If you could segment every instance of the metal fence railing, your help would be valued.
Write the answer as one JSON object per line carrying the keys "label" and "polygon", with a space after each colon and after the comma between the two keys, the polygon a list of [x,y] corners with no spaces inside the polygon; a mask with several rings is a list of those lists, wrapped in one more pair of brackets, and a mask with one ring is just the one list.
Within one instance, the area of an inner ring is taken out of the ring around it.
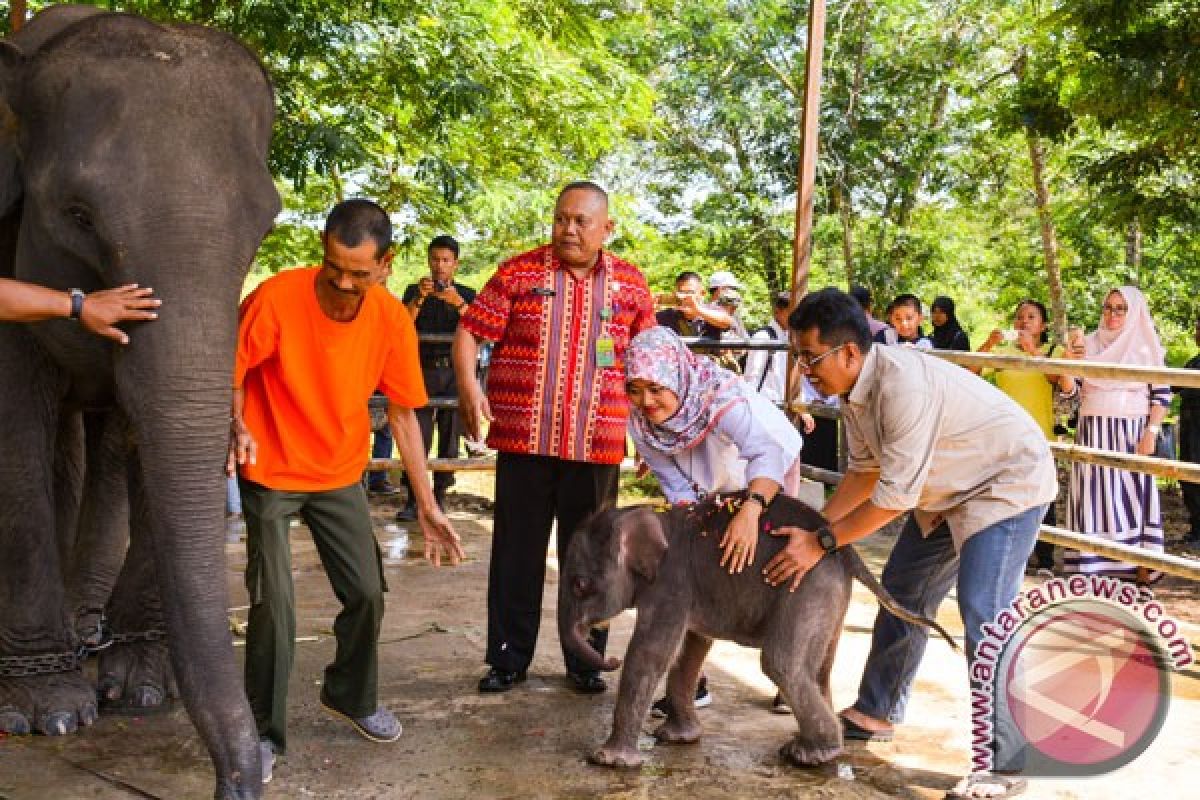
{"label": "metal fence railing", "polygon": [[[1017,369],[1055,375],[1066,375],[1181,387],[1200,388],[1200,370],[1106,364],[1070,359],[1045,358],[971,352],[931,350],[929,354],[970,368]],[[1200,561],[1152,552],[1061,528],[1043,525],[1039,532],[1039,539],[1194,580],[1200,580]],[[1064,442],[1049,442],[1050,450],[1058,460],[1096,464],[1166,478],[1200,483],[1200,464],[1095,449]],[[699,353],[725,350],[784,351],[790,347],[786,341],[759,339],[711,339],[686,336],[683,341]],[[455,459],[429,459],[431,471],[491,471],[495,469],[494,457]],[[838,408],[819,404],[792,403],[788,410],[840,421],[841,414]],[[841,473],[801,464],[801,475],[827,485],[836,485],[843,478]],[[367,468],[371,470],[404,468],[401,459],[372,459]],[[430,405],[440,408],[457,408],[457,398],[431,398]],[[422,334],[419,341],[449,343],[453,334]],[[632,460],[626,460],[621,469],[631,471],[635,468]]]}

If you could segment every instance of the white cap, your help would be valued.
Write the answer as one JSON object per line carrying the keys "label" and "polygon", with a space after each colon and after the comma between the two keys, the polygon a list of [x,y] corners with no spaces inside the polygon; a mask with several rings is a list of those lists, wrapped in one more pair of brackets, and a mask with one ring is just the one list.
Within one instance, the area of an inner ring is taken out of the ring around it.
{"label": "white cap", "polygon": [[739,289],[743,287],[731,271],[716,271],[708,278],[708,289],[711,290],[721,288],[732,288]]}

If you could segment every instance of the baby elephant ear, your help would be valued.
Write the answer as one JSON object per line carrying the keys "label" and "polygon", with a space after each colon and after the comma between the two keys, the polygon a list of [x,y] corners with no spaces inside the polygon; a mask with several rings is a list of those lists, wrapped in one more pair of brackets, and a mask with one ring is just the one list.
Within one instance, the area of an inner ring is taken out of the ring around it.
{"label": "baby elephant ear", "polygon": [[616,520],[618,548],[618,564],[620,568],[627,568],[651,582],[655,580],[659,565],[668,547],[662,520],[667,515],[655,513],[650,507],[640,507],[628,511]]}

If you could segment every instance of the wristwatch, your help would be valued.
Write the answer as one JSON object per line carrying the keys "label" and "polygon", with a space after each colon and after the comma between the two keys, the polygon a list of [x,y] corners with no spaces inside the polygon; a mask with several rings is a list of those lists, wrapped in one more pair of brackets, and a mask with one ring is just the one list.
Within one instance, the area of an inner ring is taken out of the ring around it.
{"label": "wristwatch", "polygon": [[747,492],[747,501],[752,500],[758,503],[764,511],[768,508],[769,503],[764,495],[758,492],[752,491]]}
{"label": "wristwatch", "polygon": [[827,555],[832,553],[839,547],[836,538],[829,525],[821,525],[815,532],[818,543]]}
{"label": "wristwatch", "polygon": [[69,318],[75,320],[80,320],[83,306],[86,295],[81,289],[75,288],[70,288],[68,292],[71,302]]}

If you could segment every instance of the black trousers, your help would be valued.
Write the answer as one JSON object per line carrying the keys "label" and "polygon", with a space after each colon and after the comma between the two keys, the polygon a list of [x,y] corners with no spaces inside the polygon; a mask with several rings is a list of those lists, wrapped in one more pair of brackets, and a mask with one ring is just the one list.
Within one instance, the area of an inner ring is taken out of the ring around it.
{"label": "black trousers", "polygon": [[[498,669],[524,672],[532,661],[540,624],[548,545],[553,522],[557,521],[557,541],[560,563],[565,557],[576,529],[593,512],[616,504],[619,466],[585,463],[544,456],[500,453],[497,460],[495,487],[495,521],[489,573],[488,598],[488,639],[486,663]],[[564,659],[568,672],[591,671],[563,648]],[[605,650],[607,630],[592,630],[591,641],[601,653]]]}
{"label": "black trousers", "polygon": [[[429,453],[435,427],[438,433],[439,444],[436,456],[440,458],[456,458],[459,454],[459,440],[462,434],[462,425],[456,408],[435,408],[427,406],[415,411],[422,436],[425,452]],[[431,397],[457,397],[456,377],[452,366],[439,367],[423,367],[422,372],[427,393]],[[433,473],[433,490],[439,495],[455,483],[454,472],[439,471]],[[408,490],[409,503],[414,502],[411,486],[405,473],[404,484]]]}
{"label": "black trousers", "polygon": [[[1055,545],[1050,542],[1039,539],[1036,543],[1034,549],[1035,566],[1040,568],[1053,569]],[[1051,502],[1048,506],[1042,524],[1052,526],[1057,526],[1055,503]]]}
{"label": "black trousers", "polygon": [[815,426],[812,432],[803,435],[803,445],[801,453],[801,461],[805,464],[832,471],[838,471],[838,424],[836,420],[820,417],[814,417]]}

